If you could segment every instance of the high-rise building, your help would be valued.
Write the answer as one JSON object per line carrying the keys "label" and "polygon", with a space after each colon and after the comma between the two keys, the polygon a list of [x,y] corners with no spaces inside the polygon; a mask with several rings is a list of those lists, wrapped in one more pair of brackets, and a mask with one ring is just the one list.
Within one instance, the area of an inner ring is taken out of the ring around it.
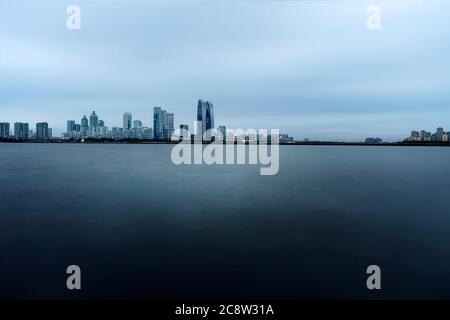
{"label": "high-rise building", "polygon": [[93,111],[90,117],[89,122],[89,126],[92,127],[96,127],[98,124],[98,117],[95,112],[96,111]]}
{"label": "high-rise building", "polygon": [[10,134],[10,124],[5,122],[1,123],[0,124],[0,138],[9,138]]}
{"label": "high-rise building", "polygon": [[164,139],[166,140],[170,140],[174,131],[174,113],[166,113],[166,119],[164,131],[164,135],[165,135]]}
{"label": "high-rise building", "polygon": [[36,139],[39,140],[46,140],[49,138],[48,135],[48,124],[47,122],[43,122],[41,123],[37,123],[36,126]]}
{"label": "high-rise building", "polygon": [[85,114],[81,120],[81,137],[87,137],[89,130],[89,126],[87,116],[86,118]]}
{"label": "high-rise building", "polygon": [[160,108],[162,107],[154,107],[154,116],[153,121],[154,125],[153,128],[153,136],[155,140],[163,140],[164,126],[164,116],[163,111],[165,111]]}
{"label": "high-rise building", "polygon": [[48,139],[52,139],[53,137],[52,132],[52,128],[48,128]]}
{"label": "high-rise building", "polygon": [[442,127],[438,127],[440,128],[437,128],[436,135],[436,141],[443,141],[443,139],[444,129]]}
{"label": "high-rise building", "polygon": [[14,125],[14,133],[15,139],[20,140],[24,140],[24,141],[29,139],[29,127],[28,123],[20,123],[16,122]]}
{"label": "high-rise building", "polygon": [[128,112],[125,112],[123,115],[123,129],[126,130],[130,130],[132,127],[132,114]]}
{"label": "high-rise building", "polygon": [[95,137],[96,135],[97,129],[96,129],[99,123],[98,122],[98,117],[94,110],[89,118],[89,130],[87,135],[90,137]]}
{"label": "high-rise building", "polygon": [[138,120],[135,120],[133,123],[133,128],[137,129],[142,128],[143,124],[142,126],[142,121]]}
{"label": "high-rise building", "polygon": [[74,131],[75,129],[75,121],[73,120],[68,120],[67,123],[67,134],[70,136],[73,130]]}
{"label": "high-rise building", "polygon": [[[197,130],[196,134],[201,134],[203,140],[208,141],[212,141],[212,133],[208,130],[212,130],[214,127],[214,108],[212,102],[199,99],[198,103],[197,116]],[[207,134],[205,133],[210,132]]]}
{"label": "high-rise building", "polygon": [[162,139],[165,140],[166,138],[167,133],[166,129],[167,127],[167,111],[165,110],[161,110],[162,128]]}

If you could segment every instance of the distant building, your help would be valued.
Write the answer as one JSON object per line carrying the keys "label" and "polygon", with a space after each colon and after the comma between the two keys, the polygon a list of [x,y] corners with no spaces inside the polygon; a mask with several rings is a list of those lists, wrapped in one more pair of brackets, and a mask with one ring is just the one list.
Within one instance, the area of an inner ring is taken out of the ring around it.
{"label": "distant building", "polygon": [[[197,115],[197,123],[196,134],[199,135],[201,134],[202,140],[209,141],[213,140],[212,133],[208,130],[212,130],[214,127],[214,110],[213,103],[209,101],[202,100],[198,100]],[[210,132],[209,135],[205,133]]]}
{"label": "distant building", "polygon": [[73,120],[68,120],[67,123],[67,133],[72,133],[70,132],[74,131],[75,127],[75,121]]}
{"label": "distant building", "polygon": [[166,132],[167,122],[167,111],[165,110],[161,110],[161,116],[162,126],[161,139],[164,140],[166,139],[167,131]]}
{"label": "distant building", "polygon": [[100,126],[102,127],[98,127],[100,128],[100,132],[99,134],[101,138],[107,138],[108,136],[108,127],[104,126]]}
{"label": "distant building", "polygon": [[431,132],[424,131],[423,136],[423,141],[428,141],[426,142],[432,141],[432,136]]}
{"label": "distant building", "polygon": [[113,139],[119,139],[119,130],[118,130],[119,128],[118,127],[114,127],[113,126],[111,135]]}
{"label": "distant building", "polygon": [[89,123],[90,128],[91,127],[96,127],[98,124],[98,117],[95,112],[94,110],[90,116]]}
{"label": "distant building", "polygon": [[[65,133],[65,137],[68,138],[81,138],[81,126],[80,124],[76,124],[74,120],[68,120],[67,123],[67,132]],[[86,123],[87,126],[87,118],[84,118]],[[53,138],[50,136],[49,134],[49,138]],[[49,131],[51,130],[50,128]]]}
{"label": "distant building", "polygon": [[366,144],[380,144],[382,143],[382,139],[377,137],[378,138],[366,138],[365,141]]}
{"label": "distant building", "polygon": [[292,143],[294,142],[294,138],[289,136],[288,134],[280,134],[279,137],[279,142],[282,143]]}
{"label": "distant building", "polygon": [[152,128],[143,128],[143,139],[149,140],[153,139],[153,132]]}
{"label": "distant building", "polygon": [[89,130],[87,136],[91,137],[95,137],[97,132],[97,129],[95,129],[99,126],[99,122],[97,114],[93,111],[89,119]]}
{"label": "distant building", "polygon": [[74,120],[68,120],[67,122],[67,126],[66,137],[70,138],[73,137],[73,133],[75,130],[75,126],[76,124]]}
{"label": "distant building", "polygon": [[36,139],[39,140],[48,140],[48,124],[47,122],[43,122],[41,123],[37,123],[36,126]]}
{"label": "distant building", "polygon": [[132,114],[129,112],[125,112],[123,115],[123,129],[126,130],[131,130],[132,126]]}
{"label": "distant building", "polygon": [[164,125],[164,119],[163,110],[159,107],[154,107],[153,127],[153,135],[155,140],[161,140],[163,139]]}
{"label": "distant building", "polygon": [[167,113],[166,116],[166,121],[164,131],[164,139],[166,140],[170,140],[174,131],[174,113]]}
{"label": "distant building", "polygon": [[160,107],[154,107],[153,128],[153,138],[156,140],[170,140],[171,137],[174,131],[174,113],[169,113],[165,110]]}
{"label": "distant building", "polygon": [[437,130],[435,134],[436,140],[437,141],[442,142],[443,140],[444,129],[442,127],[438,127],[440,128],[437,128]]}
{"label": "distant building", "polygon": [[81,120],[81,137],[83,138],[88,136],[89,128],[88,120],[85,114]]}
{"label": "distant building", "polygon": [[9,138],[10,136],[10,124],[5,122],[1,122],[3,123],[0,123],[0,138]]}
{"label": "distant building", "polygon": [[48,139],[52,139],[53,138],[52,129],[53,128],[48,128]]}
{"label": "distant building", "polygon": [[444,132],[443,128],[439,127],[434,134],[425,130],[421,130],[420,132],[416,131],[411,131],[411,135],[406,139],[406,141],[415,142],[446,142],[449,140],[448,133]]}
{"label": "distant building", "polygon": [[16,122],[14,125],[14,135],[15,139],[25,141],[29,139],[29,127],[28,123],[20,123]]}
{"label": "distant building", "polygon": [[218,132],[220,135],[221,140],[226,141],[227,137],[226,127],[224,126],[219,126],[218,128]]}
{"label": "distant building", "polygon": [[142,128],[143,124],[142,126],[142,121],[138,120],[135,120],[133,123],[133,128],[137,129]]}
{"label": "distant building", "polygon": [[411,134],[409,138],[407,139],[410,141],[417,142],[415,141],[420,141],[420,133],[417,131],[411,131]]}

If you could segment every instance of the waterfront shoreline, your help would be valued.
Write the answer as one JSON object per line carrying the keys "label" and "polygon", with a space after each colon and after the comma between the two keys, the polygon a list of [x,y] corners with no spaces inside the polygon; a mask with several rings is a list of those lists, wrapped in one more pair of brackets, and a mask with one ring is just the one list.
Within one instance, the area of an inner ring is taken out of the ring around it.
{"label": "waterfront shoreline", "polygon": [[[281,143],[280,141],[279,145],[306,146],[381,146],[385,146],[389,147],[396,146],[429,147],[450,147],[450,142],[430,142],[426,143],[420,142],[402,142],[380,143],[350,142],[341,142],[319,141],[295,141],[297,142]],[[121,144],[172,144],[174,145],[180,143],[180,141],[165,141],[143,140],[93,140],[85,141],[75,140],[55,139],[42,141],[32,140],[27,141],[9,140],[0,139],[0,143],[7,144],[39,144],[43,143],[50,144]],[[247,145],[252,144],[262,144],[254,142],[246,143],[239,142],[237,143],[225,143],[228,144],[236,144],[240,145],[245,144]],[[206,145],[210,143],[203,142]]]}

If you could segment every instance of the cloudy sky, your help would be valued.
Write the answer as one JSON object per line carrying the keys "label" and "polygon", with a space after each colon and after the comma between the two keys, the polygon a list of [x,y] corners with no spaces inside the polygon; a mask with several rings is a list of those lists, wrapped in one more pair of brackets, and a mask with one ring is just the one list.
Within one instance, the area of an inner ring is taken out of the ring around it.
{"label": "cloudy sky", "polygon": [[[153,107],[160,106],[175,113],[175,123],[193,124],[198,98],[205,98],[214,101],[216,126],[223,124],[230,128],[278,128],[298,139],[359,140],[369,136],[379,136],[387,140],[403,139],[413,129],[435,130],[439,125],[450,131],[450,1],[415,0],[365,1],[256,1],[212,0],[208,1],[80,0],[65,1],[51,0],[1,0],[0,5],[0,121],[24,121],[33,126],[35,122],[48,121],[56,134],[61,134],[70,118],[78,121],[94,109],[109,127],[121,125],[123,112],[128,111],[151,127]],[[369,30],[366,25],[368,4],[378,3],[382,10],[381,30]],[[71,3],[81,7],[81,30],[71,31],[66,28],[67,8]]]}

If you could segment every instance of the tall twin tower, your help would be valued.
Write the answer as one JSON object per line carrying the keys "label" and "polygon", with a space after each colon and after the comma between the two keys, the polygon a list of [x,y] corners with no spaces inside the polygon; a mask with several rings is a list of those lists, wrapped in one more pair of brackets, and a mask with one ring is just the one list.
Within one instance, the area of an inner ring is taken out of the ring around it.
{"label": "tall twin tower", "polygon": [[198,103],[197,116],[197,134],[202,134],[203,139],[207,141],[211,141],[212,139],[211,133],[204,135],[209,130],[214,129],[214,108],[212,102],[199,99]]}

